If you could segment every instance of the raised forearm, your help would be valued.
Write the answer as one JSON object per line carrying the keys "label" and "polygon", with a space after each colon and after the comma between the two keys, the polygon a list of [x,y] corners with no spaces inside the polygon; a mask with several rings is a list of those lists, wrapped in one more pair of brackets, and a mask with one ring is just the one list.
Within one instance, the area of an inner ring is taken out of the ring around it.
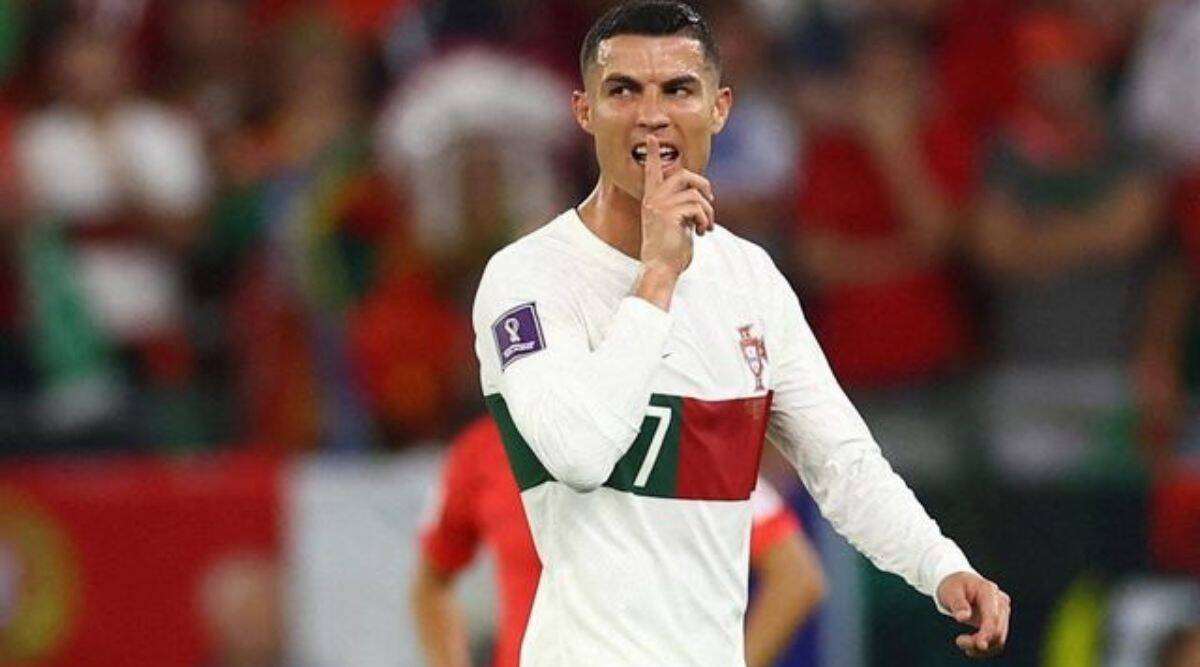
{"label": "raised forearm", "polygon": [[977,256],[982,266],[998,279],[1033,277],[1070,269],[1082,263],[1104,255],[1109,236],[1102,227],[1066,214],[1056,214],[1055,220],[1043,224],[1030,220],[1030,215],[1005,194],[992,193],[985,196],[976,225],[974,244]]}
{"label": "raised forearm", "polygon": [[1132,180],[1115,189],[1112,195],[1086,209],[1076,211],[1066,210],[1026,211],[1007,194],[995,191],[984,196],[980,210],[975,239],[979,257],[985,267],[1000,276],[1037,276],[1063,272],[1091,263],[1128,257],[1144,250],[1154,239],[1157,232],[1156,218],[1158,205],[1152,189],[1142,181]]}
{"label": "raised forearm", "polygon": [[798,242],[797,254],[800,265],[808,277],[817,284],[826,287],[874,284],[884,282],[898,276],[909,274],[920,266],[921,261],[908,243],[896,236],[881,238],[854,238],[844,234],[821,232],[811,232],[803,235]]}
{"label": "raised forearm", "polygon": [[950,249],[953,238],[953,207],[920,161],[921,149],[915,142],[910,141],[900,149],[878,154],[877,159],[886,183],[898,207],[905,234],[905,238],[915,253],[923,257],[938,258]]}

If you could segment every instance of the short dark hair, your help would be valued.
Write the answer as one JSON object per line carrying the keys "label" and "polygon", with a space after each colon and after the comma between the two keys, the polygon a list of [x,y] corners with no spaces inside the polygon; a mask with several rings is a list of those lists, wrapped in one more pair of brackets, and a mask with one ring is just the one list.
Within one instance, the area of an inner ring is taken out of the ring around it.
{"label": "short dark hair", "polygon": [[595,61],[599,45],[603,40],[622,34],[657,36],[683,35],[697,40],[702,46],[706,60],[716,69],[720,71],[720,56],[718,48],[708,25],[698,11],[688,4],[677,0],[631,0],[611,8],[592,25],[583,42],[580,52],[580,72],[585,75],[588,65]]}

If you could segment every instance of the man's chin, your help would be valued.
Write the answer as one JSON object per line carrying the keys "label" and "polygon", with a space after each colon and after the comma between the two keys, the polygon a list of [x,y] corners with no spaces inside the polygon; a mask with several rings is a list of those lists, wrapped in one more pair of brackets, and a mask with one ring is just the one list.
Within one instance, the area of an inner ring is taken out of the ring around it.
{"label": "man's chin", "polygon": [[640,172],[626,179],[612,181],[613,186],[612,191],[616,196],[620,196],[627,197],[640,202],[643,196],[644,186]]}

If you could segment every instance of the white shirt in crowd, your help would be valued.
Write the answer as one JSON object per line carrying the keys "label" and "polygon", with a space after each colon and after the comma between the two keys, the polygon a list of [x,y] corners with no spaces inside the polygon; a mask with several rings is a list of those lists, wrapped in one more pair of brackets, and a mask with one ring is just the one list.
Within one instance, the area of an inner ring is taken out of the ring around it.
{"label": "white shirt in crowd", "polygon": [[[113,222],[112,217],[131,204],[165,224],[176,224],[189,216],[200,214],[209,190],[209,173],[199,131],[182,115],[149,102],[130,102],[115,110],[104,126],[79,110],[58,106],[34,115],[20,128],[17,139],[18,165],[38,210],[61,216],[68,225],[76,227]],[[180,276],[170,257],[150,243],[127,238],[122,241],[80,245],[75,252],[81,285],[90,310],[104,330],[119,339],[127,340],[163,329],[179,317],[181,306]]]}

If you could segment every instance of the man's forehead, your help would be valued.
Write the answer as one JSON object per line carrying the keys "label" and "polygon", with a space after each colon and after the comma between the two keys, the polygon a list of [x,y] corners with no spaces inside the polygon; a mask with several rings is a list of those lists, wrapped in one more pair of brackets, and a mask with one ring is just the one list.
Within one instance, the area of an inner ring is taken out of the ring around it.
{"label": "man's forehead", "polygon": [[645,80],[669,79],[688,74],[699,76],[714,69],[705,56],[704,48],[699,40],[684,35],[654,36],[622,34],[601,41],[597,49],[594,67],[602,80],[609,73],[617,72]]}

